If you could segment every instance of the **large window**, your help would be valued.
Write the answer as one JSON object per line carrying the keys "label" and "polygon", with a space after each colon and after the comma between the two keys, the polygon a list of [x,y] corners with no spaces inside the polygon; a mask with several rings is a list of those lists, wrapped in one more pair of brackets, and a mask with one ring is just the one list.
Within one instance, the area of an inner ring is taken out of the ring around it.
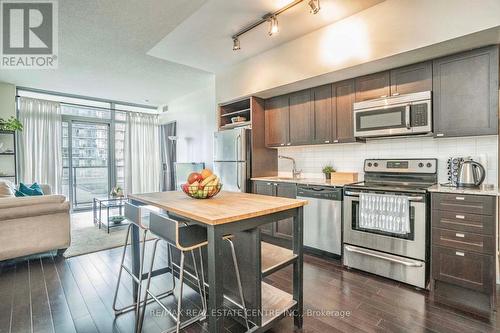
{"label": "large window", "polygon": [[127,112],[135,112],[156,113],[156,108],[99,100],[27,90],[18,89],[18,95],[27,97],[58,101],[61,103],[61,109],[63,116],[62,146],[63,152],[63,194],[67,196],[75,210],[92,208],[93,198],[97,197],[101,198],[108,196],[111,188],[116,186],[125,187],[125,144]]}

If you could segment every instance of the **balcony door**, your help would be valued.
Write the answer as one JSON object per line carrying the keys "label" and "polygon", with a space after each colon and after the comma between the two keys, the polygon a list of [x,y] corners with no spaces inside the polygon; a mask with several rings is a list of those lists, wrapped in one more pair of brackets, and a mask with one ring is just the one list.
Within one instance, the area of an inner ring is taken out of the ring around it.
{"label": "balcony door", "polygon": [[97,197],[100,198],[106,197],[110,191],[111,168],[110,155],[110,124],[106,122],[89,122],[72,120],[63,122],[63,189],[64,193],[70,200],[73,210],[77,210],[88,209],[92,207],[93,198]]}

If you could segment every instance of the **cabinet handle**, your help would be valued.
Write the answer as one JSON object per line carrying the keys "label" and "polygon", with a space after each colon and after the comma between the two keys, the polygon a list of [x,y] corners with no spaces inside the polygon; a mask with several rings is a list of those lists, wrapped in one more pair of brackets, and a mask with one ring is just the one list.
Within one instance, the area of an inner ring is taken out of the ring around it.
{"label": "cabinet handle", "polygon": [[338,143],[340,141],[338,140],[334,140],[334,143]]}
{"label": "cabinet handle", "polygon": [[388,96],[386,95],[381,95],[380,98],[386,98]]}
{"label": "cabinet handle", "polygon": [[463,215],[456,215],[456,218],[459,219],[465,219],[465,216]]}
{"label": "cabinet handle", "polygon": [[444,134],[442,133],[438,133],[437,132],[436,137],[444,137]]}
{"label": "cabinet handle", "polygon": [[280,146],[284,146],[286,144],[282,143],[281,142]]}
{"label": "cabinet handle", "polygon": [[462,257],[466,254],[463,252],[457,251],[454,253],[458,256],[462,256]]}
{"label": "cabinet handle", "polygon": [[397,92],[396,92],[391,95],[393,96],[397,96],[401,94]]}
{"label": "cabinet handle", "polygon": [[463,197],[458,197],[457,195],[456,200],[459,200],[462,201],[466,199]]}
{"label": "cabinet handle", "polygon": [[290,142],[285,145],[289,146],[291,145],[291,144]]}
{"label": "cabinet handle", "polygon": [[266,183],[266,185],[272,185],[272,183]]}
{"label": "cabinet handle", "polygon": [[466,236],[462,233],[456,233],[455,236],[460,238],[464,238]]}
{"label": "cabinet handle", "polygon": [[324,143],[331,143],[329,142],[331,141],[328,140],[324,141]]}

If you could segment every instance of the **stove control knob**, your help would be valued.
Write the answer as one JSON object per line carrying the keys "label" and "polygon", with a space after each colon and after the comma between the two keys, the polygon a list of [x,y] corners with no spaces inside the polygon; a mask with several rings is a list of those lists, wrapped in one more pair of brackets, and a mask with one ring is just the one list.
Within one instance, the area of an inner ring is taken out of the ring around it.
{"label": "stove control knob", "polygon": [[433,166],[432,165],[429,161],[429,163],[426,164],[428,165],[425,165],[429,168]]}
{"label": "stove control knob", "polygon": [[372,167],[372,163],[370,161],[367,165],[368,167]]}
{"label": "stove control knob", "polygon": [[376,161],[374,164],[374,167],[378,167],[378,163]]}
{"label": "stove control knob", "polygon": [[422,168],[424,165],[421,161],[419,164],[418,162],[418,167]]}

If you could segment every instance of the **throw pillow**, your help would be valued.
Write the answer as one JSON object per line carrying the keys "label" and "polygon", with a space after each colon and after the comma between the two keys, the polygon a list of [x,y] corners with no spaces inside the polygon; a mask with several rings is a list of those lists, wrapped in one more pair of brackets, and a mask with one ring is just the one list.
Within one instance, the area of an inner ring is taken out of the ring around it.
{"label": "throw pillow", "polygon": [[[27,196],[38,196],[43,195],[43,193],[39,187],[36,183],[32,185],[29,187],[24,184],[25,183],[20,183],[19,190],[19,191]],[[33,185],[35,185],[34,189],[33,186]]]}
{"label": "throw pillow", "polygon": [[13,187],[12,183],[8,181],[4,180],[0,181],[0,198],[5,198],[12,197],[14,196]]}
{"label": "throw pillow", "polygon": [[15,197],[26,197],[27,195],[23,193],[16,189],[15,190]]}

